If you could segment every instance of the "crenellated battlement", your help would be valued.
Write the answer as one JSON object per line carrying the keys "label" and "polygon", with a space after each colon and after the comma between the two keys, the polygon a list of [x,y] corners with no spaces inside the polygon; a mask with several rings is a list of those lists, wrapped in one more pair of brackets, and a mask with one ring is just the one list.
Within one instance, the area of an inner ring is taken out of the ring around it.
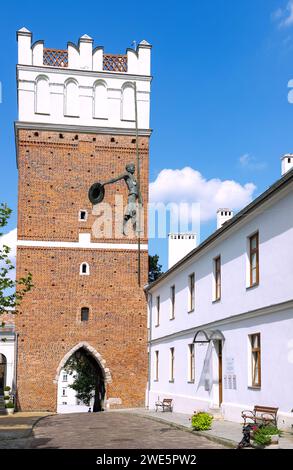
{"label": "crenellated battlement", "polygon": [[150,62],[151,46],[148,42],[144,40],[139,43],[136,50],[128,48],[125,54],[120,55],[104,53],[104,49],[100,46],[93,48],[93,39],[87,35],[80,37],[78,45],[68,41],[67,48],[63,50],[48,48],[44,47],[44,41],[38,41],[32,44],[32,33],[24,27],[17,32],[18,48],[18,65],[26,65],[64,68],[76,70],[83,70],[99,72],[106,71],[148,76],[151,74]]}
{"label": "crenellated battlement", "polygon": [[23,27],[17,32],[18,46],[18,60],[17,71],[19,120],[23,123],[36,123],[48,126],[85,126],[89,128],[102,128],[108,132],[113,132],[116,128],[125,133],[133,133],[135,129],[135,87],[136,91],[138,123],[140,129],[149,130],[151,66],[151,45],[145,41],[140,42],[135,49],[127,49],[126,54],[112,54],[104,53],[103,47],[93,47],[93,39],[86,34],[81,37],[77,45],[69,42],[66,49],[55,49],[44,47],[44,41],[38,41],[32,44],[32,33]]}

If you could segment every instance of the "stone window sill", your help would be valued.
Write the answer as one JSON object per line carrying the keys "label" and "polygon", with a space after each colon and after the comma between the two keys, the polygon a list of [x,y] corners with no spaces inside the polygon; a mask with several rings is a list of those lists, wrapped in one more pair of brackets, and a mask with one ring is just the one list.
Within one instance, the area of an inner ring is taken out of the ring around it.
{"label": "stone window sill", "polygon": [[255,390],[261,390],[261,386],[254,386],[250,385],[252,386],[248,386],[248,389]]}

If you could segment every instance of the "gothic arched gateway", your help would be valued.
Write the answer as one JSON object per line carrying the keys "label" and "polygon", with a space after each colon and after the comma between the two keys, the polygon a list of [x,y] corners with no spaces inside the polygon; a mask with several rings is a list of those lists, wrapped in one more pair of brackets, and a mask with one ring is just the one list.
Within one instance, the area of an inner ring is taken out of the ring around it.
{"label": "gothic arched gateway", "polygon": [[[59,413],[78,412],[88,411],[89,407],[94,412],[103,411],[105,406],[106,394],[106,384],[111,382],[111,374],[100,354],[86,342],[79,343],[67,353],[59,364],[54,382],[58,384],[57,391],[57,410]],[[93,395],[90,404],[84,404],[82,400],[76,396],[77,392],[71,387],[76,377],[80,377],[80,371],[85,368],[87,373],[86,380],[90,379],[90,384],[92,384]]]}

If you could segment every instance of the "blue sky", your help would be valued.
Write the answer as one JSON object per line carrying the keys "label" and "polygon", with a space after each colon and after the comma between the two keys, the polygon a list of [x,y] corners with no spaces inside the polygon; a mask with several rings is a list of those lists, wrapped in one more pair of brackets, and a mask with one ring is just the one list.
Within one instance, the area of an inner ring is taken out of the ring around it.
{"label": "blue sky", "polygon": [[[293,76],[293,2],[286,0],[214,0],[129,2],[123,1],[74,3],[66,1],[53,1],[41,4],[33,1],[6,3],[2,7],[1,18],[0,78],[2,85],[3,101],[0,107],[0,153],[1,157],[0,200],[8,203],[14,212],[7,230],[16,227],[17,177],[13,124],[16,117],[16,90],[15,69],[17,49],[15,31],[24,25],[33,32],[34,40],[43,39],[48,47],[65,48],[67,41],[76,42],[85,32],[93,37],[96,45],[103,45],[106,52],[121,53],[135,41],[146,39],[153,45],[152,58],[152,70],[151,125],[154,130],[151,140],[150,165],[150,181],[154,181],[163,169],[179,170],[187,166],[200,173],[203,179],[233,180],[241,185],[253,182],[256,187],[253,198],[280,176],[280,155],[293,151],[293,106],[288,103],[288,82]],[[166,260],[166,242],[151,241],[151,252],[159,251],[164,265]],[[210,219],[202,226],[202,238],[215,228],[215,220]]]}

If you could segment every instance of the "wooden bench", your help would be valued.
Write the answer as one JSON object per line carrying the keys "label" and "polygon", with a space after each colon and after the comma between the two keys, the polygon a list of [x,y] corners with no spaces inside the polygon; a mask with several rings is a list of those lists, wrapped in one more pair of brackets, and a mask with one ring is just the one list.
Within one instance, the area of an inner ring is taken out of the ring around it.
{"label": "wooden bench", "polygon": [[244,410],[242,411],[241,416],[244,420],[244,425],[246,425],[247,421],[247,420],[251,420],[253,423],[258,424],[273,424],[277,427],[277,416],[278,408],[270,407],[265,406],[255,405],[253,411],[249,410]]}
{"label": "wooden bench", "polygon": [[172,412],[173,408],[172,401],[173,403],[173,399],[164,398],[163,401],[157,401],[155,404],[156,409],[155,410],[157,413],[158,409],[158,408],[162,408],[162,411],[168,411]]}

